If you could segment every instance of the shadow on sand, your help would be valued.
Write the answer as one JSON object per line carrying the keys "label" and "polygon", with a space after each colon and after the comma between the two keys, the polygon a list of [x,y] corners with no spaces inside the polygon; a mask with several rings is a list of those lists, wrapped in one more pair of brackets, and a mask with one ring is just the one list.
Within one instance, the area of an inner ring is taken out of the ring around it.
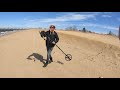
{"label": "shadow on sand", "polygon": [[[34,53],[30,55],[26,58],[29,60],[34,60],[35,63],[35,60],[38,60],[43,63],[44,66],[42,67],[46,67],[47,66],[45,62],[46,60],[47,59],[43,59],[43,56],[37,53]],[[34,56],[34,58],[30,58],[33,56]]]}
{"label": "shadow on sand", "polygon": [[56,62],[62,65],[65,64],[63,62],[59,61]]}

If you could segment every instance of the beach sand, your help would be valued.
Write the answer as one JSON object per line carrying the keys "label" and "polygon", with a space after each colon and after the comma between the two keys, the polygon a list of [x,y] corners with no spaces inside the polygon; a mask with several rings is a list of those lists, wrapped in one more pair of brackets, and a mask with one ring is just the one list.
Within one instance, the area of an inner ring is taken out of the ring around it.
{"label": "beach sand", "polygon": [[46,52],[45,41],[40,37],[39,30],[24,30],[18,32],[0,37],[0,77],[3,78],[55,78],[97,78],[101,77],[106,78],[120,78],[120,43],[119,38],[112,36],[106,35],[102,35],[90,33],[86,33],[74,31],[64,31],[56,30],[58,33],[60,40],[57,44],[66,54],[71,54],[73,58],[72,59],[71,61],[66,61],[65,59],[65,55],[56,47],[54,47],[52,54],[54,62],[50,63],[47,67],[43,68],[45,59],[46,60],[47,56]]}

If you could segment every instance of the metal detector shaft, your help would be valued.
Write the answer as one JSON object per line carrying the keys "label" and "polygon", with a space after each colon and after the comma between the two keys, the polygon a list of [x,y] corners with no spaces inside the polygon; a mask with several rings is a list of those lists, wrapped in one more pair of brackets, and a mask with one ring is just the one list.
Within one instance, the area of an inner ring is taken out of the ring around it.
{"label": "metal detector shaft", "polygon": [[66,55],[56,44],[55,45]]}
{"label": "metal detector shaft", "polygon": [[[60,48],[60,47],[57,46],[57,44],[55,44],[62,52],[66,55]],[[42,39],[47,40],[45,38]]]}

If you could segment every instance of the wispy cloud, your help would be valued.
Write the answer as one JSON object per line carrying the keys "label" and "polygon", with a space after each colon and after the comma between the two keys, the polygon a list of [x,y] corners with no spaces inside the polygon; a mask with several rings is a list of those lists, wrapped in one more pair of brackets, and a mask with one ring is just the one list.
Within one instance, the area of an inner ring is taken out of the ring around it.
{"label": "wispy cloud", "polygon": [[91,14],[98,15],[102,13],[103,12],[75,12],[75,14],[86,14],[84,15]]}
{"label": "wispy cloud", "polygon": [[[63,28],[61,27],[65,28],[69,26],[73,26],[76,25],[78,27],[87,27],[85,26],[90,27],[92,27],[97,29],[98,28],[110,30],[118,30],[118,27],[111,26],[109,25],[105,25],[94,23],[81,22],[80,24],[77,24],[69,22],[61,22],[63,23],[59,22],[53,22],[50,20],[51,21],[39,22],[39,23],[34,21],[26,23],[27,28],[29,26],[30,27],[31,26],[35,27],[40,26],[49,27],[49,25],[53,24],[57,26],[55,27],[59,27]],[[55,21],[54,19],[53,21]]]}
{"label": "wispy cloud", "polygon": [[[101,15],[103,17],[107,17],[109,18],[113,16],[109,15],[112,13],[110,12],[103,12],[105,13],[99,12],[86,12],[88,13],[84,12],[77,12],[73,13],[75,12],[72,12],[68,13],[60,13],[57,15],[55,16],[57,17],[49,18],[38,18],[34,19],[26,18],[24,20],[26,24],[24,25],[31,27],[31,26],[35,27],[38,26],[50,28],[49,27],[50,24],[55,24],[57,28],[59,27],[63,29],[67,28],[65,27],[76,25],[78,27],[91,27],[97,30],[98,28],[104,30],[116,30],[114,31],[118,30],[118,27],[113,26],[109,25],[102,24],[98,23],[90,22],[92,23],[87,23],[87,20],[91,20],[91,21],[96,19],[97,17],[97,16]],[[79,23],[74,23],[69,21],[82,21]],[[120,21],[120,17],[118,20]]]}
{"label": "wispy cloud", "polygon": [[103,28],[113,30],[118,30],[118,27],[108,26],[103,26]]}
{"label": "wispy cloud", "polygon": [[102,17],[106,17],[109,18],[113,16],[109,15],[102,15]]}
{"label": "wispy cloud", "polygon": [[96,24],[92,23],[85,23],[83,24],[78,24],[80,25],[93,27],[100,28],[102,28],[110,30],[118,30],[118,27],[111,26],[107,25]]}
{"label": "wispy cloud", "polygon": [[72,12],[66,13],[67,12],[63,13],[56,14],[57,16],[53,18],[42,18],[30,19],[30,16],[23,19],[26,21],[33,22],[58,22],[73,21],[78,21],[91,19],[96,20],[96,16],[102,14],[102,17],[113,17],[108,14],[111,14],[111,12]]}
{"label": "wispy cloud", "polygon": [[95,16],[96,15],[91,14],[85,15],[77,14],[74,14],[70,15],[66,15],[54,18],[43,19],[42,22],[53,22],[66,21],[76,21],[85,20],[93,18],[94,20]]}
{"label": "wispy cloud", "polygon": [[111,14],[113,12],[102,12],[105,14]]}
{"label": "wispy cloud", "polygon": [[[59,16],[54,17],[56,18],[51,18],[37,19],[29,19],[30,22],[59,22],[72,21],[78,21],[91,19],[95,19],[96,14],[84,14],[74,13],[70,13],[68,14],[63,15]],[[26,20],[28,19],[23,19]]]}

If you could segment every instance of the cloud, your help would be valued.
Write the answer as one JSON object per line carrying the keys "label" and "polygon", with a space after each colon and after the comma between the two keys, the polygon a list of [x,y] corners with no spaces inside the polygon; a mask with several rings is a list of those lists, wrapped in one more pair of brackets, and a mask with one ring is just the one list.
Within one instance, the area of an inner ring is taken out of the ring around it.
{"label": "cloud", "polygon": [[32,19],[24,18],[24,21],[33,22],[40,22],[38,23],[43,22],[47,23],[52,22],[60,22],[73,21],[78,21],[91,19],[95,19],[95,17],[97,14],[96,13],[92,14],[94,13],[89,14],[85,14],[75,13],[66,13],[68,14],[64,14],[60,16],[56,16],[55,18],[51,18],[37,19]]}
{"label": "cloud", "polygon": [[117,27],[109,26],[103,26],[103,28],[113,30],[118,30],[118,28]]}
{"label": "cloud", "polygon": [[58,22],[71,21],[75,21],[86,20],[91,18],[95,18],[95,15],[91,14],[86,15],[76,14],[67,14],[69,15],[64,15],[59,17],[53,18],[42,19],[41,22]]}
{"label": "cloud", "polygon": [[102,15],[102,17],[108,17],[109,18],[113,16],[108,15]]}
{"label": "cloud", "polygon": [[92,27],[101,28],[113,30],[118,30],[118,27],[111,26],[107,25],[96,24],[92,23],[86,23],[82,24],[79,24],[80,27],[81,25],[84,26],[88,26]]}
{"label": "cloud", "polygon": [[[43,21],[42,22],[37,22],[35,20],[32,21],[31,19],[31,22],[27,22],[25,25],[26,26],[28,27],[29,26],[29,27],[41,27],[42,26],[42,27],[46,27],[49,28],[49,27],[52,24],[56,25],[57,28],[59,28],[59,27],[63,29],[70,26],[73,26],[76,25],[77,27],[85,27],[88,26],[88,27],[96,28],[97,29],[97,28],[101,28],[101,29],[107,29],[107,30],[118,30],[118,27],[110,26],[110,25],[101,25],[101,24],[96,24],[96,23],[87,23],[87,22],[82,22],[79,24],[77,23],[78,24],[72,23],[72,22],[64,22],[65,20],[61,20],[61,21],[64,21],[62,23],[61,22],[55,22],[56,20],[52,20],[52,23],[50,19],[46,19],[44,22]],[[78,16],[75,16],[75,19],[74,20],[76,19],[79,18]],[[82,17],[82,21],[84,18]],[[46,20],[48,20],[46,21]],[[81,18],[81,17],[80,18]],[[88,18],[88,17],[87,17]],[[58,18],[57,19],[58,19]],[[85,18],[86,19],[86,18]],[[53,22],[54,21],[54,22]]]}
{"label": "cloud", "polygon": [[94,12],[90,13],[92,12],[88,13],[90,12],[87,13],[83,12],[85,13],[77,12],[71,12],[69,13],[58,13],[60,14],[55,16],[57,17],[51,18],[36,18],[36,19],[29,16],[23,19],[24,23],[24,27],[25,26],[29,27],[27,26],[31,27],[29,26],[34,27],[35,27],[39,26],[37,27],[41,26],[45,27],[49,27],[50,24],[54,24],[60,27],[61,26],[66,27],[64,26],[71,25],[71,22],[68,21],[79,21],[91,19],[95,19],[95,18],[98,13],[92,13]]}
{"label": "cloud", "polygon": [[[39,26],[37,27],[41,26],[44,27],[48,27],[48,29],[50,24],[55,24],[58,29],[58,27],[62,28],[66,28],[66,27],[75,25],[79,27],[83,27],[88,26],[94,28],[98,29],[97,28],[112,30],[118,30],[118,28],[113,26],[108,25],[104,25],[93,23],[89,23],[85,22],[85,21],[89,19],[94,19],[92,20],[96,19],[97,15],[102,15],[102,17],[108,17],[110,18],[111,16],[107,14],[109,14],[112,12],[103,12],[105,13],[101,12],[71,12],[69,13],[60,13],[53,18],[41,18],[33,19],[27,18],[23,19],[25,20],[25,25],[28,26]],[[79,24],[75,24],[71,22],[68,21],[83,21],[84,19],[84,22],[81,22]],[[120,18],[119,19],[120,21]]]}
{"label": "cloud", "polygon": [[84,15],[91,14],[98,15],[102,13],[103,12],[73,12],[71,13],[78,14],[86,14]]}
{"label": "cloud", "polygon": [[105,14],[111,14],[113,12],[102,12]]}

